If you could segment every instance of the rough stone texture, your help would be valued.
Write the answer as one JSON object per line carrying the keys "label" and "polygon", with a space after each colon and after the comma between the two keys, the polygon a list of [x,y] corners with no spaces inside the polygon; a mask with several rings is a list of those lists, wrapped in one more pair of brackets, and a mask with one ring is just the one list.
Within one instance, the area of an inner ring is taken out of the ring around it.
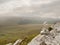
{"label": "rough stone texture", "polygon": [[21,45],[19,44],[23,41],[20,39],[18,39],[14,44],[10,43],[6,44],[7,45]]}
{"label": "rough stone texture", "polygon": [[20,45],[20,44],[22,40],[20,39],[19,39],[12,45]]}
{"label": "rough stone texture", "polygon": [[[32,39],[32,41],[28,43],[28,45],[60,45],[60,23],[56,23],[56,24],[54,24],[54,26],[52,27],[54,29],[50,31],[45,28],[42,29],[41,33],[33,39]],[[41,34],[41,35],[40,35]]]}

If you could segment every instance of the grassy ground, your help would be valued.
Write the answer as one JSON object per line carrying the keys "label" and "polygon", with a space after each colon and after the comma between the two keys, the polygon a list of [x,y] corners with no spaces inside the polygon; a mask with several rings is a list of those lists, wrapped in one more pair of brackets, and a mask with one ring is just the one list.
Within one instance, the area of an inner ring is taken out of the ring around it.
{"label": "grassy ground", "polygon": [[18,39],[22,39],[27,38],[20,44],[23,45],[27,45],[27,43],[31,41],[32,37],[33,38],[40,33],[41,28],[41,24],[25,24],[27,25],[22,25],[10,26],[4,26],[0,27],[0,45],[4,45],[8,43],[13,43]]}

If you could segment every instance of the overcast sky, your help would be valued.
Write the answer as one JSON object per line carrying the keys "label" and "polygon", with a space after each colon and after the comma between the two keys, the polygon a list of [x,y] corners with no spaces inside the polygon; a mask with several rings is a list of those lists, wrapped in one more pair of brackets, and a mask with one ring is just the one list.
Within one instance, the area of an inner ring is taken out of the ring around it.
{"label": "overcast sky", "polygon": [[53,18],[60,18],[60,1],[58,0],[0,0],[0,17],[3,16],[31,16],[40,17]]}

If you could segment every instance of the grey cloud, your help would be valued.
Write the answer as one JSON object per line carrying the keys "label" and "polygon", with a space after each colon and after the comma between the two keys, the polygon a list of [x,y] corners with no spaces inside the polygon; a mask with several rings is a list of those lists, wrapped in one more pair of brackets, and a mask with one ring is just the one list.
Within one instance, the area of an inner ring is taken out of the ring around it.
{"label": "grey cloud", "polygon": [[[47,4],[40,5],[39,3],[38,5],[32,5],[31,7],[26,7],[26,6],[20,7],[13,10],[13,11],[8,13],[8,15],[17,15],[18,16],[19,15],[19,16],[46,16],[46,14],[48,14],[47,16],[54,16],[57,17],[60,16],[59,14],[60,14],[60,1],[59,0],[54,1],[54,2]],[[35,0],[35,2],[37,1],[37,2],[40,1],[40,0],[38,0],[39,1]],[[49,13],[52,13],[52,14]],[[33,0],[34,1],[34,0]],[[52,15],[53,14],[53,15]]]}
{"label": "grey cloud", "polygon": [[0,0],[0,3],[4,3],[9,1],[11,0]]}

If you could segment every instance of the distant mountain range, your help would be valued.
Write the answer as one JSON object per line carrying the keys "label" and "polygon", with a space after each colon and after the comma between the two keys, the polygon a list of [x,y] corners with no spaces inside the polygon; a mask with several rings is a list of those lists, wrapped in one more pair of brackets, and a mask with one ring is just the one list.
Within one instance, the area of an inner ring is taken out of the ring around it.
{"label": "distant mountain range", "polygon": [[4,19],[0,19],[0,25],[15,25],[28,24],[42,24],[45,20],[47,23],[51,23],[60,22],[60,19],[48,18],[35,17],[8,17],[7,19],[7,17]]}

